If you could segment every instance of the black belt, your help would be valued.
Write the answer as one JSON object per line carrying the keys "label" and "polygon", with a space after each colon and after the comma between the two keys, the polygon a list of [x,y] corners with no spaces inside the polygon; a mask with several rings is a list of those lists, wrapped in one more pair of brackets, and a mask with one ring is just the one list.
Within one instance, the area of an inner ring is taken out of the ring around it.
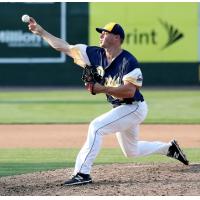
{"label": "black belt", "polygon": [[122,105],[130,105],[136,102],[143,102],[145,100],[141,99],[143,100],[129,102],[121,102],[117,104],[112,104],[113,106],[113,108],[115,108]]}

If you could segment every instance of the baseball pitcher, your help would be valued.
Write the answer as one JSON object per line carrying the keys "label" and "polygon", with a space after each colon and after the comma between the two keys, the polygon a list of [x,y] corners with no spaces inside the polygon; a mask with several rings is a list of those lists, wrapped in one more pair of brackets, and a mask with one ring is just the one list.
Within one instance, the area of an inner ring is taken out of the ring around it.
{"label": "baseball pitcher", "polygon": [[73,175],[71,179],[65,181],[64,185],[79,185],[92,183],[92,179],[90,175],[92,166],[93,163],[100,150],[103,136],[106,135],[115,133],[120,146],[123,152],[126,157],[135,157],[144,156],[152,154],[160,154],[174,158],[186,165],[190,164],[175,140],[173,140],[167,143],[158,141],[153,142],[143,141],[138,141],[139,126],[147,116],[148,108],[140,89],[142,86],[143,78],[139,63],[135,57],[129,52],[121,48],[125,37],[124,29],[118,24],[113,22],[109,23],[102,28],[96,28],[96,30],[99,34],[100,47],[81,44],[71,45],[65,41],[52,35],[44,29],[31,17],[28,26],[31,32],[40,36],[50,44],[55,50],[60,51],[73,58],[75,63],[83,68],[83,74],[82,78],[85,83],[87,90],[93,95],[101,93],[105,94],[108,102],[112,105],[113,109],[106,113],[98,117],[91,122],[89,126],[87,139],[85,143],[77,156]]}

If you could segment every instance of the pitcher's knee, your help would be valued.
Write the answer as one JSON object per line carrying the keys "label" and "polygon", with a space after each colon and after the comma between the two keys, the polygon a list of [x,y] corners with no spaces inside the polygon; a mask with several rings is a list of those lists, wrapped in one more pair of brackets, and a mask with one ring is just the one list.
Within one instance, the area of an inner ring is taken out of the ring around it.
{"label": "pitcher's knee", "polygon": [[102,134],[103,133],[103,129],[101,128],[101,124],[98,122],[94,120],[90,123],[89,128],[89,132],[97,133],[98,134]]}

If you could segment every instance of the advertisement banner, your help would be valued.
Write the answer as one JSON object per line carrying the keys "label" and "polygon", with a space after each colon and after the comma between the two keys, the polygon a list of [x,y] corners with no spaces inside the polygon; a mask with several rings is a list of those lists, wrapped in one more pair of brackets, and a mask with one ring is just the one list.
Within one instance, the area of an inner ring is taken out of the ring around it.
{"label": "advertisement banner", "polygon": [[30,2],[31,3],[25,2],[27,3],[0,3],[0,18],[1,22],[0,31],[0,48],[1,52],[0,57],[0,63],[61,63],[65,62],[65,55],[55,51],[40,37],[31,33],[28,29],[28,25],[21,20],[22,15],[27,14],[34,17],[39,24],[45,27],[46,30],[55,35],[66,40],[66,3],[59,3],[47,2],[49,3],[41,2],[36,3]]}
{"label": "advertisement banner", "polygon": [[99,41],[99,35],[95,30],[96,27],[101,27],[110,22],[115,22],[120,24],[124,28],[126,35],[123,45],[123,48],[129,51],[138,58],[139,61],[144,62],[197,62],[198,60],[198,3],[181,2],[177,3],[169,2],[144,2],[140,3],[136,2],[116,3],[90,3],[90,22],[89,20],[90,27],[89,31],[90,45],[98,45]]}

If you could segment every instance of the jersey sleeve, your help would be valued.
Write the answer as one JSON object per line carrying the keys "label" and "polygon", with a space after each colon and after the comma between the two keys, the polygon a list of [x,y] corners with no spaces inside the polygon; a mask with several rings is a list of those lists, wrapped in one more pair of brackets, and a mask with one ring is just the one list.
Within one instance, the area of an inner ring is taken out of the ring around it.
{"label": "jersey sleeve", "polygon": [[105,58],[103,55],[104,51],[103,48],[102,48],[95,46],[88,46],[86,50],[86,52],[88,56],[89,60],[91,64],[92,65],[97,66],[95,65],[103,66],[106,59]]}
{"label": "jersey sleeve", "polygon": [[80,66],[83,67],[85,67],[85,65],[90,65],[90,63],[87,53],[86,54],[87,45],[81,44],[77,44],[75,45],[70,45],[70,49],[73,60],[74,58],[74,63],[75,63]]}
{"label": "jersey sleeve", "polygon": [[143,78],[142,73],[140,69],[141,68],[136,68],[134,69],[130,72],[124,76],[123,77],[123,81],[126,81],[131,83],[135,85],[140,87],[142,86]]}

